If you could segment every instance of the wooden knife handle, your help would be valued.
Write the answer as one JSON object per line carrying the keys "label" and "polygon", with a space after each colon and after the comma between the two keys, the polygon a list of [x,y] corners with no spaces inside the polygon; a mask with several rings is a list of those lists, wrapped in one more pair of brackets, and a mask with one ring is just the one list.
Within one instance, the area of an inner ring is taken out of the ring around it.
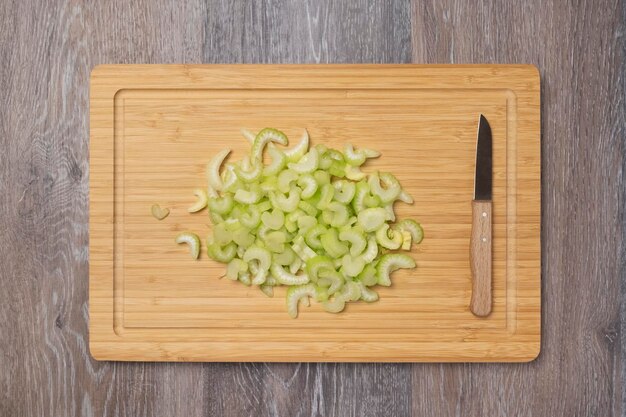
{"label": "wooden knife handle", "polygon": [[472,291],[470,309],[474,315],[483,317],[491,314],[492,302],[492,202],[487,200],[474,200],[472,203],[472,225],[470,245],[470,259],[472,275]]}

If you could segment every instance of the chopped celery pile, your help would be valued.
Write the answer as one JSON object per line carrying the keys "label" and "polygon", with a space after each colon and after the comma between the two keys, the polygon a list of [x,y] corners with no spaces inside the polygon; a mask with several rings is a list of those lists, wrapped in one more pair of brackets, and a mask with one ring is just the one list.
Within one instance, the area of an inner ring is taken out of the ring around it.
{"label": "chopped celery pile", "polygon": [[[372,286],[391,286],[390,274],[400,268],[413,268],[417,265],[410,256],[393,251],[410,250],[412,244],[419,244],[424,236],[421,226],[412,219],[396,220],[393,204],[398,200],[412,205],[413,199],[403,189],[394,175],[387,172],[366,173],[360,170],[367,159],[381,156],[377,151],[345,145],[343,152],[322,145],[310,146],[308,132],[304,132],[298,144],[290,148],[280,147],[288,144],[288,137],[278,129],[266,128],[256,134],[242,129],[243,136],[251,142],[251,153],[240,161],[224,163],[231,150],[220,151],[207,165],[208,190],[194,190],[197,201],[188,212],[198,212],[207,206],[213,227],[212,233],[207,240],[207,254],[214,260],[227,264],[226,276],[247,285],[254,285],[271,298],[274,286],[287,286],[287,313],[297,318],[299,302],[308,305],[310,297],[319,302],[326,311],[336,313],[342,311],[347,303],[358,301],[373,302],[379,298]],[[199,245],[195,237],[185,233],[176,241],[189,244],[193,256],[197,257]],[[265,150],[270,160],[266,163],[262,162]]]}

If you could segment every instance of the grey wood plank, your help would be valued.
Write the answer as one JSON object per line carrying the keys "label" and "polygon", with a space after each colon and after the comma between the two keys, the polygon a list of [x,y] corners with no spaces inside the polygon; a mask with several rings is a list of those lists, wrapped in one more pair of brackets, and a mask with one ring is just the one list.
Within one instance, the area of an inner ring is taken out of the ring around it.
{"label": "grey wood plank", "polygon": [[401,364],[267,364],[208,365],[206,388],[208,401],[207,409],[209,415],[232,416],[252,415],[289,416],[378,416],[382,415],[405,416],[411,413],[410,366]]}
{"label": "grey wood plank", "polygon": [[470,7],[464,1],[414,1],[412,44],[415,62],[472,63],[492,62],[533,63],[539,67],[542,77],[542,233],[543,255],[542,353],[535,362],[525,365],[413,365],[413,381],[423,381],[426,386],[414,382],[413,409],[415,415],[440,415],[440,410],[460,415],[555,416],[617,416],[624,412],[621,396],[623,376],[618,335],[620,320],[621,235],[617,231],[622,229],[624,143],[624,99],[623,90],[624,18],[621,1],[577,1],[480,2]]}
{"label": "grey wood plank", "polygon": [[2,137],[2,162],[0,166],[0,183],[4,184],[0,216],[2,235],[0,246],[1,272],[0,334],[1,372],[4,400],[0,407],[3,415],[35,415],[75,413],[80,405],[77,398],[81,388],[72,382],[80,379],[76,365],[86,359],[86,284],[73,285],[87,276],[87,190],[88,168],[86,135],[74,135],[86,127],[85,110],[78,104],[87,92],[72,89],[72,84],[88,74],[87,65],[80,65],[66,72],[80,58],[81,48],[64,49],[60,47],[69,28],[58,27],[59,19],[67,11],[55,6],[38,10],[29,4],[4,2],[0,12],[2,24],[0,47],[3,64],[0,69],[0,78],[3,88],[0,122]]}
{"label": "grey wood plank", "polygon": [[410,36],[410,3],[400,0],[381,2],[370,0],[360,0],[344,2],[302,0],[288,1],[273,0],[248,2],[221,0],[209,0],[207,4],[207,20],[205,28],[204,61],[208,63],[357,63],[361,62],[384,63],[397,63],[410,62],[411,57]]}
{"label": "grey wood plank", "polygon": [[621,226],[622,230],[621,239],[621,280],[620,303],[620,323],[617,329],[617,333],[611,336],[619,337],[620,343],[620,352],[619,363],[621,363],[621,372],[616,374],[614,378],[615,387],[613,388],[614,406],[615,410],[621,409],[621,417],[626,416],[626,385],[625,381],[626,377],[626,243],[626,182],[626,40],[624,36],[624,28],[626,25],[626,1],[621,0],[621,11],[622,23],[620,36],[622,49],[621,62],[616,63],[617,70],[621,81],[621,97],[620,108],[622,122],[618,127],[621,138],[619,149],[622,155],[621,168],[621,188],[620,192]]}

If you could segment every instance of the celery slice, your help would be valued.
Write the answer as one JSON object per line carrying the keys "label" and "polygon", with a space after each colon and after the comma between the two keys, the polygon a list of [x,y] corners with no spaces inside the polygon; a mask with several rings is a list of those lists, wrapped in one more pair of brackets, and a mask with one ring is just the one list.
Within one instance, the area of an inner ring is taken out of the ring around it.
{"label": "celery slice", "polygon": [[273,208],[272,212],[266,211],[261,214],[261,220],[265,226],[273,230],[277,230],[284,226],[285,218],[283,211],[277,208]]}
{"label": "celery slice", "polygon": [[214,212],[210,212],[209,215],[209,217],[212,223],[215,224],[223,223],[224,222],[224,218],[218,213]]}
{"label": "celery slice", "polygon": [[320,197],[319,201],[315,207],[320,210],[325,210],[331,202],[334,196],[334,187],[330,184],[324,184],[321,188],[320,193]]}
{"label": "celery slice", "polygon": [[344,255],[348,251],[348,247],[344,244],[338,240],[337,230],[333,229],[329,229],[321,235],[320,240],[323,248],[331,257],[335,258],[339,258]]}
{"label": "celery slice", "polygon": [[391,173],[375,173],[369,176],[368,182],[373,194],[379,197],[383,203],[388,203],[394,201],[399,196],[401,189],[399,182]]}
{"label": "celery slice", "polygon": [[253,164],[251,168],[245,170],[242,168],[235,168],[235,170],[237,177],[246,183],[256,182],[260,179],[263,172],[263,165],[258,161]]}
{"label": "celery slice", "polygon": [[309,277],[304,273],[297,275],[293,274],[285,270],[283,266],[276,264],[271,264],[270,271],[273,277],[280,283],[284,285],[300,285],[305,284],[309,282]]}
{"label": "celery slice", "polygon": [[315,249],[322,249],[323,247],[319,237],[328,231],[323,225],[318,224],[310,229],[305,235],[305,240],[308,245]]}
{"label": "celery slice", "polygon": [[361,150],[366,156],[366,158],[377,158],[381,156],[381,153],[378,151],[370,149],[364,148]]}
{"label": "celery slice", "polygon": [[410,250],[411,246],[412,240],[411,234],[407,231],[404,230],[400,231],[400,232],[402,236],[402,242],[401,249],[404,250]]}
{"label": "celery slice", "polygon": [[299,236],[294,239],[293,243],[292,248],[299,258],[305,261],[317,255],[317,253],[307,245],[303,237]]}
{"label": "celery slice", "polygon": [[183,232],[178,235],[175,240],[177,244],[184,243],[189,246],[190,253],[193,259],[198,259],[200,251],[200,241],[199,237],[195,234],[190,232]]}
{"label": "celery slice", "polygon": [[380,153],[374,150],[366,149],[355,150],[351,144],[346,144],[344,148],[344,156],[347,163],[353,166],[361,166],[365,162],[366,158],[375,158],[380,156]]}
{"label": "celery slice", "polygon": [[154,218],[158,220],[162,220],[166,218],[170,213],[170,209],[160,207],[158,204],[153,204],[151,208],[151,212]]}
{"label": "celery slice", "polygon": [[239,246],[247,248],[254,243],[254,236],[250,232],[248,228],[243,227],[236,230],[231,233],[233,241]]}
{"label": "celery slice", "polygon": [[249,209],[242,213],[239,217],[239,219],[242,225],[250,229],[253,229],[257,227],[261,221],[261,213],[254,206],[250,206]]}
{"label": "celery slice", "polygon": [[379,285],[387,286],[391,286],[390,274],[396,270],[402,268],[408,269],[415,268],[416,265],[414,260],[410,256],[403,254],[386,254],[381,257],[377,267],[377,281]]}
{"label": "celery slice", "polygon": [[361,289],[360,285],[356,282],[352,281],[347,281],[341,290],[339,294],[340,297],[347,301],[358,301],[361,297]]}
{"label": "celery slice", "polygon": [[259,288],[265,295],[271,298],[272,298],[274,294],[273,290],[273,286],[262,284]]}
{"label": "celery slice", "polygon": [[325,270],[320,272],[320,276],[317,282],[318,286],[324,287],[328,287],[326,291],[328,295],[332,295],[341,289],[345,281],[343,277],[340,273],[333,269],[334,270]]}
{"label": "celery slice", "polygon": [[232,151],[229,149],[225,149],[214,156],[207,165],[206,171],[207,179],[210,185],[214,190],[219,191],[223,189],[223,183],[219,173],[219,170],[223,162],[230,153]]}
{"label": "celery slice", "polygon": [[285,212],[289,213],[295,210],[300,202],[300,193],[301,191],[299,187],[293,186],[289,191],[288,197],[281,193],[275,192],[270,194],[270,199],[276,207]]}
{"label": "celery slice", "polygon": [[307,199],[313,196],[318,188],[318,184],[315,178],[310,174],[305,174],[298,177],[297,184],[302,188],[301,199]]}
{"label": "celery slice", "polygon": [[335,189],[334,198],[337,201],[344,204],[351,202],[354,197],[356,189],[355,183],[345,180],[338,180],[332,183]]}
{"label": "celery slice", "polygon": [[[236,169],[235,165],[228,163],[224,164],[224,170],[221,175],[222,183],[222,190],[229,192],[239,187],[239,182],[236,173]],[[211,185],[208,186],[209,197],[214,198],[218,196],[217,191],[213,189]]]}
{"label": "celery slice", "polygon": [[298,229],[300,234],[305,234],[312,228],[316,225],[317,225],[317,220],[315,217],[311,216],[305,214],[297,218],[297,227]]}
{"label": "celery slice", "polygon": [[283,170],[286,165],[287,161],[287,157],[284,152],[272,146],[268,148],[268,152],[272,160],[271,164],[268,165],[263,168],[263,176],[270,177],[276,176]]}
{"label": "celery slice", "polygon": [[234,196],[234,200],[240,203],[245,204],[253,204],[258,202],[261,198],[261,194],[257,192],[253,191],[243,190],[245,189],[240,189],[236,191]]}
{"label": "celery slice", "polygon": [[350,165],[355,166],[359,166],[364,163],[366,158],[364,153],[355,151],[352,144],[346,144],[344,148],[344,155],[346,162]]}
{"label": "celery slice", "polygon": [[369,191],[369,186],[366,181],[359,181],[355,187],[355,194],[352,200],[352,206],[357,214],[365,208],[365,198],[369,195],[370,189]]}
{"label": "celery slice", "polygon": [[266,200],[266,201],[261,202],[256,205],[256,209],[260,212],[265,212],[270,210],[273,208],[270,202]]}
{"label": "celery slice", "polygon": [[320,187],[325,184],[329,184],[330,182],[330,175],[328,172],[321,170],[317,170],[312,174],[316,181]]}
{"label": "celery slice", "polygon": [[408,204],[413,204],[414,202],[413,198],[404,190],[401,190],[401,191],[398,196],[398,200],[402,201]]}
{"label": "celery slice", "polygon": [[207,206],[208,199],[208,195],[206,190],[202,189],[196,189],[192,192],[197,198],[197,200],[195,204],[188,208],[188,212],[193,213],[197,212],[203,209]]}
{"label": "celery slice", "polygon": [[361,297],[360,299],[368,303],[378,301],[379,297],[377,292],[369,288],[362,282],[356,282],[360,289],[361,293]]}
{"label": "celery slice", "polygon": [[211,243],[207,242],[207,253],[209,257],[219,262],[226,263],[230,262],[234,258],[236,254],[237,249],[237,245],[233,242],[230,243],[224,246],[223,247],[215,243]]}
{"label": "celery slice", "polygon": [[325,287],[320,286],[316,286],[315,289],[315,300],[319,302],[327,301],[329,298],[328,289]]}
{"label": "celery slice", "polygon": [[245,272],[241,274],[240,273],[239,280],[240,282],[247,286],[250,286],[251,284],[251,277],[249,272]]}
{"label": "celery slice", "polygon": [[286,233],[279,231],[268,232],[264,240],[266,246],[269,251],[276,253],[280,253],[285,251],[285,243],[287,240]]}
{"label": "celery slice", "polygon": [[336,296],[332,298],[334,299],[328,301],[322,302],[322,305],[325,311],[332,313],[338,313],[344,310],[345,306],[345,299],[341,296]]}
{"label": "celery slice", "polygon": [[257,246],[250,246],[246,251],[243,257],[243,261],[249,264],[253,261],[256,261],[258,264],[258,270],[252,280],[252,284],[256,285],[260,285],[264,283],[266,279],[268,271],[271,265],[271,255],[269,251],[265,249],[261,248]]}
{"label": "celery slice", "polygon": [[298,205],[299,208],[306,212],[309,216],[316,217],[318,213],[318,212],[317,208],[316,208],[308,202],[303,200],[301,200]]}
{"label": "celery slice", "polygon": [[336,228],[340,227],[346,224],[349,218],[350,214],[348,210],[348,206],[336,201],[332,201],[334,202],[329,203],[327,207],[328,212],[332,213],[330,221],[330,225]]}
{"label": "celery slice", "polygon": [[326,272],[335,271],[335,268],[331,259],[325,256],[318,255],[311,258],[306,261],[306,270],[310,280],[313,282],[317,282],[320,277],[320,272]]}
{"label": "celery slice", "polygon": [[300,174],[306,174],[314,172],[318,168],[319,164],[319,157],[318,152],[316,148],[312,148],[296,163],[288,163],[288,168]]}
{"label": "celery slice", "polygon": [[365,266],[365,261],[360,257],[353,257],[347,253],[342,259],[342,266],[341,271],[345,276],[350,277],[355,277],[359,275],[363,270]]}
{"label": "celery slice", "polygon": [[399,249],[403,241],[402,234],[389,228],[389,224],[383,224],[376,232],[376,241],[382,246],[387,249],[394,250]]}
{"label": "celery slice", "polygon": [[361,256],[366,263],[370,263],[374,261],[377,256],[379,252],[377,243],[375,238],[373,237],[369,237],[368,240],[367,246],[365,250],[361,255]]}
{"label": "celery slice", "polygon": [[259,184],[259,187],[262,191],[266,193],[272,191],[277,191],[278,187],[277,180],[275,176],[270,177],[266,178]]}
{"label": "celery slice", "polygon": [[283,171],[279,174],[277,179],[278,181],[278,190],[284,193],[289,192],[292,186],[292,183],[296,183],[298,181],[299,177],[298,173],[292,170],[287,169]]}
{"label": "celery slice", "polygon": [[393,202],[388,204],[383,207],[384,208],[386,213],[385,220],[388,221],[394,222],[396,218],[393,206]]}
{"label": "celery slice", "polygon": [[418,244],[423,240],[424,234],[423,230],[420,224],[415,221],[411,219],[406,219],[399,222],[397,226],[400,230],[404,230],[410,233],[412,238],[413,243]]}
{"label": "celery slice", "polygon": [[365,248],[367,243],[364,234],[359,232],[356,228],[351,228],[346,230],[342,230],[339,234],[339,240],[351,243],[350,244],[350,254],[355,257],[359,255],[363,252]]}
{"label": "celery slice", "polygon": [[378,229],[382,226],[385,221],[386,213],[383,208],[367,208],[358,213],[357,217],[358,221],[358,224],[362,227],[365,232],[372,232]]}
{"label": "celery slice", "polygon": [[221,223],[219,223],[213,227],[213,241],[218,244],[223,246],[231,242],[233,237],[232,232],[227,229],[225,221]]}
{"label": "celery slice", "polygon": [[286,218],[285,223],[285,229],[290,233],[297,231],[297,224],[294,220]]}
{"label": "celery slice", "polygon": [[282,132],[276,129],[270,128],[263,128],[256,136],[253,145],[252,144],[251,159],[254,161],[260,161],[262,158],[263,151],[267,143],[274,142],[283,145],[287,145],[288,141],[287,136]]}
{"label": "celery slice", "polygon": [[329,174],[335,177],[341,178],[346,177],[347,164],[343,161],[333,161],[328,169]]}
{"label": "celery slice", "polygon": [[322,144],[316,144],[315,147],[317,148],[320,155],[320,156],[324,154],[328,149],[328,147],[326,145]]}
{"label": "celery slice", "polygon": [[211,212],[224,215],[229,213],[233,207],[233,198],[229,193],[221,197],[217,197],[209,198],[207,202],[207,205],[210,211]]}
{"label": "celery slice", "polygon": [[290,162],[294,162],[300,160],[305,154],[309,149],[309,135],[307,130],[305,129],[298,143],[293,147],[285,150],[284,152],[287,158]]}
{"label": "celery slice", "polygon": [[256,137],[256,133],[255,135],[251,130],[245,128],[241,128],[240,131],[244,137],[250,144],[251,145],[253,145]]}
{"label": "celery slice", "polygon": [[349,165],[345,167],[345,177],[349,179],[354,181],[358,181],[365,178],[366,176],[367,175],[358,168],[353,166]]}
{"label": "celery slice", "polygon": [[380,198],[377,195],[367,194],[364,199],[363,202],[364,203],[366,208],[376,208],[381,206],[382,202]]}
{"label": "celery slice", "polygon": [[370,263],[365,266],[363,270],[357,277],[357,281],[361,282],[367,286],[372,286],[377,284],[377,272],[376,267]]}
{"label": "celery slice", "polygon": [[280,265],[286,266],[290,265],[295,261],[297,256],[291,247],[286,246],[282,252],[278,253],[273,253],[272,256],[273,263],[276,263]]}
{"label": "celery slice", "polygon": [[226,277],[232,280],[238,280],[240,274],[248,271],[248,264],[242,260],[238,258],[234,258],[228,263]]}
{"label": "celery slice", "polygon": [[265,280],[267,279],[267,271],[263,269],[258,269],[252,278],[252,285],[261,285],[265,284]]}
{"label": "celery slice", "polygon": [[285,216],[286,221],[288,221],[292,223],[297,226],[297,221],[298,219],[306,214],[302,209],[296,208],[295,210],[289,213]]}
{"label": "celery slice", "polygon": [[303,264],[303,262],[301,258],[297,257],[289,266],[289,272],[293,274],[296,274],[301,268]]}
{"label": "celery slice", "polygon": [[261,224],[257,229],[257,238],[261,240],[264,240],[269,232],[272,230],[267,226],[265,224]]}
{"label": "celery slice", "polygon": [[287,312],[290,317],[295,318],[298,316],[298,304],[302,299],[316,296],[316,291],[315,287],[311,283],[306,285],[299,285],[291,287],[287,292],[286,298]]}

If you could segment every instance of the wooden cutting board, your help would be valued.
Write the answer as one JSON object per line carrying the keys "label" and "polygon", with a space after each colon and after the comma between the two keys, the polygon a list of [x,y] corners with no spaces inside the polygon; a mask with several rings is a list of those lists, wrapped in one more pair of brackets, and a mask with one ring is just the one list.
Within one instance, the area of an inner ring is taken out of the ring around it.
{"label": "wooden cutting board", "polygon": [[[524,65],[106,65],[95,68],[91,75],[90,262],[90,350],[95,359],[155,361],[443,361],[531,361],[540,351],[540,78],[535,67]],[[351,303],[341,315],[325,314],[315,302],[294,320],[286,315],[283,289],[270,299],[255,288],[220,278],[225,268],[202,255],[199,261],[191,260],[186,248],[173,243],[177,232],[190,229],[205,237],[211,228],[206,212],[192,215],[185,210],[195,201],[191,190],[205,185],[205,164],[219,149],[232,148],[238,160],[249,147],[238,131],[242,126],[255,130],[268,126],[279,128],[295,140],[306,127],[313,142],[341,148],[346,142],[379,150],[384,156],[367,164],[367,170],[390,170],[416,199],[415,205],[396,204],[398,216],[418,219],[425,231],[425,240],[412,251],[419,268],[393,274],[393,286],[379,289],[380,299],[377,303]],[[493,133],[494,169],[493,312],[488,318],[478,318],[469,311],[471,283],[469,248],[477,122],[481,112],[489,119]],[[150,207],[155,201],[172,210],[170,216],[159,223],[150,215]]]}

